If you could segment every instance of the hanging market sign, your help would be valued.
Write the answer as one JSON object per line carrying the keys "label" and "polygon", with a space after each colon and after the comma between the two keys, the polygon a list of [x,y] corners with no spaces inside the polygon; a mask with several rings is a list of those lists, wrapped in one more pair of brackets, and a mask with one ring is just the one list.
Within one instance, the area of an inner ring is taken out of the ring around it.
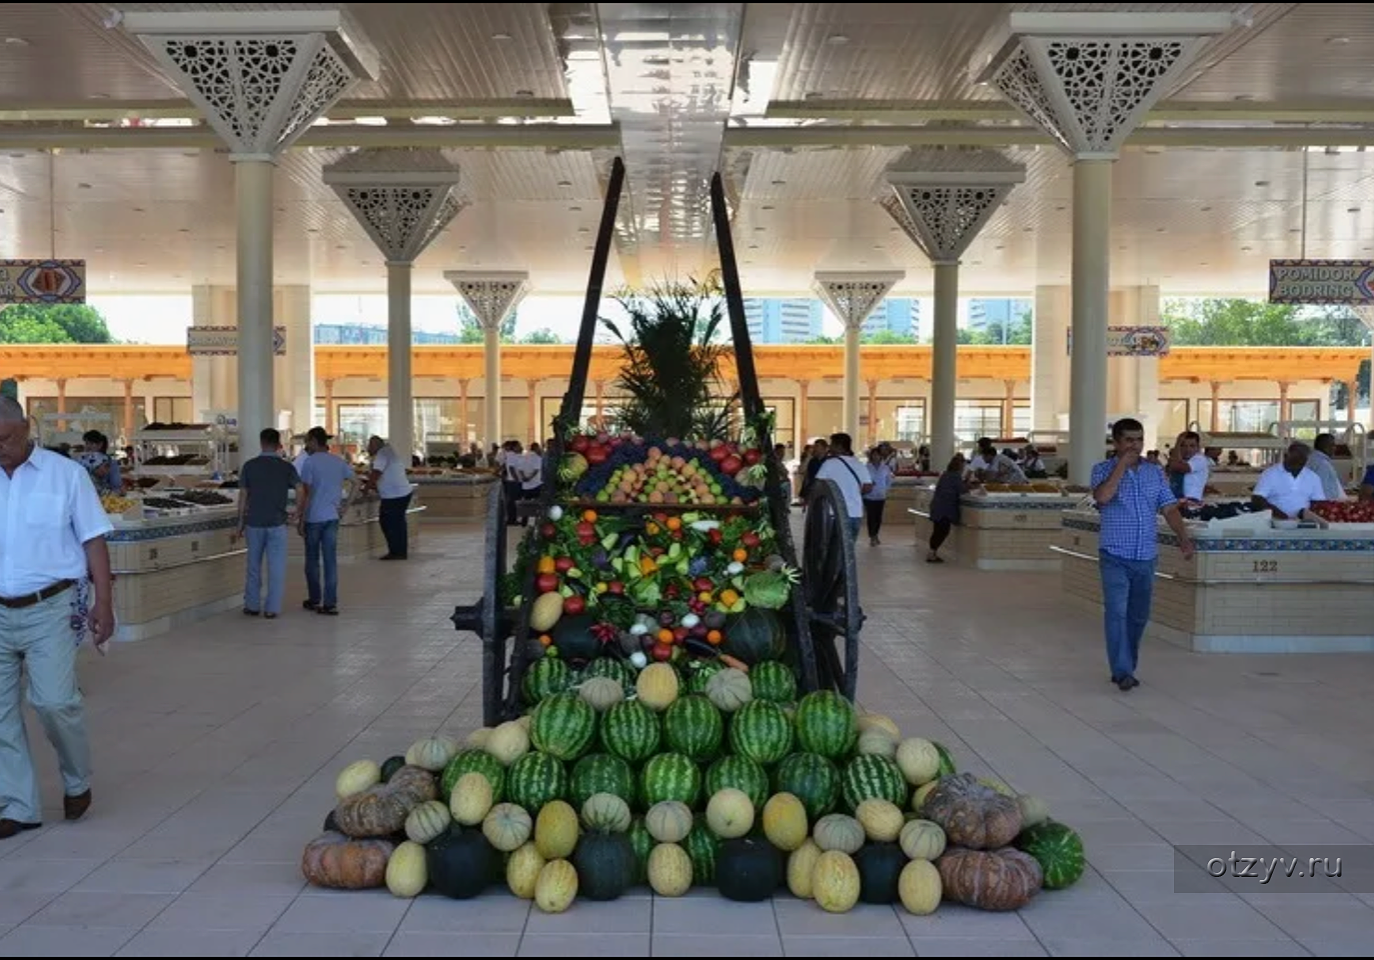
{"label": "hanging market sign", "polygon": [[1279,259],[1269,261],[1269,302],[1276,304],[1331,304],[1360,305],[1374,302],[1374,261],[1362,260],[1334,260]]}
{"label": "hanging market sign", "polygon": [[[238,328],[226,326],[193,326],[187,328],[187,352],[193,356],[236,356],[238,352]],[[286,326],[274,326],[273,351],[275,356],[286,356]]]}
{"label": "hanging market sign", "polygon": [[[1107,331],[1107,355],[1127,357],[1161,357],[1169,354],[1171,342],[1169,328],[1162,326],[1108,326]],[[1072,355],[1073,332],[1071,327],[1067,332],[1068,353]]]}
{"label": "hanging market sign", "polygon": [[2,259],[0,263],[0,305],[23,304],[84,304],[86,299],[85,260],[31,259]]}

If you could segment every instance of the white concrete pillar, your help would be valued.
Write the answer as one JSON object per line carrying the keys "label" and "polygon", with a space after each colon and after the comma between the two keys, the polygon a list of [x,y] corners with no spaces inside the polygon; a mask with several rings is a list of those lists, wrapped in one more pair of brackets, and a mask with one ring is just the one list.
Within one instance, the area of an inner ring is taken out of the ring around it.
{"label": "white concrete pillar", "polygon": [[307,285],[277,286],[275,293],[276,325],[285,327],[285,356],[276,356],[276,398],[278,427],[292,434],[302,434],[315,424],[315,401],[316,395],[313,326],[312,288]]}
{"label": "white concrete pillar", "polygon": [[275,164],[270,158],[234,157],[238,214],[237,240],[238,358],[238,397],[237,414],[240,437],[252,437],[265,427],[276,424],[274,396],[273,179]]}
{"label": "white concrete pillar", "polygon": [[845,430],[850,436],[855,445],[860,444],[860,391],[861,371],[860,354],[863,317],[857,322],[847,322],[844,331],[844,372],[842,392],[842,421]]}
{"label": "white concrete pillar", "polygon": [[1109,309],[1111,188],[1112,160],[1079,158],[1073,165],[1072,318],[1073,341],[1071,354],[1069,482],[1086,485],[1090,482],[1092,466],[1103,458],[1107,433],[1107,375],[1106,332]]}
{"label": "white concrete pillar", "polygon": [[414,433],[414,406],[412,376],[412,346],[411,297],[412,263],[403,261],[387,262],[388,317],[387,386],[388,392],[388,442],[394,451],[408,463],[416,448]]}
{"label": "white concrete pillar", "polygon": [[[226,411],[233,412],[237,410],[237,356],[193,356],[192,361],[192,400],[190,418],[194,421],[203,422],[207,414],[213,411]],[[192,326],[237,328],[237,295],[234,287],[207,285],[197,285],[192,288]]]}
{"label": "white concrete pillar", "polygon": [[[1161,438],[1159,432],[1162,414],[1159,404],[1159,359],[1155,357],[1134,357],[1114,356],[1108,358],[1109,416],[1134,416],[1140,420],[1144,428],[1146,449],[1156,449],[1162,441],[1172,441],[1173,437]],[[1112,291],[1110,297],[1110,323],[1114,326],[1142,327],[1159,325],[1160,291],[1156,285],[1119,288]]]}
{"label": "white concrete pillar", "polygon": [[1031,390],[1032,428],[1036,431],[1061,431],[1067,429],[1069,409],[1069,366],[1068,335],[1072,305],[1071,289],[1067,286],[1040,286],[1035,291],[1031,356],[1032,367]]}
{"label": "white concrete pillar", "polygon": [[500,406],[501,397],[500,328],[502,321],[515,310],[528,291],[528,274],[521,272],[488,273],[461,271],[446,271],[444,275],[454,286],[481,324],[484,331],[484,450],[502,442]]}
{"label": "white concrete pillar", "polygon": [[493,444],[500,445],[504,440],[501,424],[501,396],[502,392],[501,371],[501,348],[498,324],[484,324],[484,432],[483,445],[484,453]]}
{"label": "white concrete pillar", "polygon": [[934,264],[934,317],[930,422],[929,431],[932,463],[946,465],[956,450],[955,417],[958,375],[957,367],[958,263],[943,262]]}

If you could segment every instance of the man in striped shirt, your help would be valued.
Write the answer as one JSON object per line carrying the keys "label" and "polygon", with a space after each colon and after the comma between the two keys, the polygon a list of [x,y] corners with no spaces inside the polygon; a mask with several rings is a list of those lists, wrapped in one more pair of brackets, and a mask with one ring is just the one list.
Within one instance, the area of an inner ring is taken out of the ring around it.
{"label": "man in striped shirt", "polygon": [[1103,597],[1107,654],[1113,683],[1124,692],[1140,685],[1135,676],[1140,643],[1150,618],[1153,582],[1158,554],[1157,516],[1161,512],[1176,535],[1184,560],[1192,558],[1195,549],[1162,466],[1143,462],[1144,435],[1141,422],[1125,417],[1112,425],[1115,456],[1094,466],[1091,477],[1092,494],[1100,514],[1099,557]]}

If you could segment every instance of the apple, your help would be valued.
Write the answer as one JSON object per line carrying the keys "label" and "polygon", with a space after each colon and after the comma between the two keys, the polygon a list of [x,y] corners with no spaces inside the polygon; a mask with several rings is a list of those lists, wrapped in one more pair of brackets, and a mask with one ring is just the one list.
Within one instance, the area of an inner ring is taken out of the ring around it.
{"label": "apple", "polygon": [[589,447],[585,455],[587,460],[590,465],[598,465],[605,462],[609,456],[609,451],[607,447],[599,444]]}
{"label": "apple", "polygon": [[742,545],[748,548],[755,548],[760,545],[761,539],[755,531],[747,531],[741,538]]}
{"label": "apple", "polygon": [[613,595],[620,596],[624,594],[625,586],[623,582],[617,580],[609,582],[607,586],[607,592]]}
{"label": "apple", "polygon": [[687,628],[680,626],[673,629],[673,634],[675,642],[680,643],[684,642],[690,633]]}
{"label": "apple", "polygon": [[672,657],[674,648],[672,645],[655,642],[652,648],[651,652],[654,659],[660,662],[666,662]]}
{"label": "apple", "polygon": [[585,600],[580,596],[575,595],[565,598],[563,608],[564,614],[575,616],[584,612],[586,607]]}
{"label": "apple", "polygon": [[576,534],[579,538],[596,537],[596,530],[594,524],[586,521],[582,521],[577,524],[575,530]]}
{"label": "apple", "polygon": [[719,444],[712,447],[709,452],[711,459],[717,463],[719,463],[729,457],[730,453],[727,447],[722,444]]}
{"label": "apple", "polygon": [[731,454],[720,461],[720,467],[723,473],[729,476],[733,476],[739,472],[743,467],[743,462],[737,455]]}
{"label": "apple", "polygon": [[758,463],[761,459],[761,455],[759,450],[752,448],[745,451],[743,455],[743,459],[746,465],[752,466]]}
{"label": "apple", "polygon": [[565,573],[572,569],[575,565],[571,557],[564,556],[558,558],[555,562],[555,570],[559,573]]}
{"label": "apple", "polygon": [[557,536],[557,527],[552,523],[546,523],[541,526],[540,531],[541,536],[547,540],[554,540]]}
{"label": "apple", "polygon": [[693,589],[699,593],[712,591],[714,584],[708,577],[698,577],[693,583]]}
{"label": "apple", "polygon": [[536,587],[540,593],[549,593],[558,590],[559,586],[559,579],[557,575],[552,573],[543,573],[538,576],[536,580]]}
{"label": "apple", "polygon": [[572,441],[571,446],[572,451],[581,454],[585,454],[590,445],[590,439],[585,435],[578,434]]}

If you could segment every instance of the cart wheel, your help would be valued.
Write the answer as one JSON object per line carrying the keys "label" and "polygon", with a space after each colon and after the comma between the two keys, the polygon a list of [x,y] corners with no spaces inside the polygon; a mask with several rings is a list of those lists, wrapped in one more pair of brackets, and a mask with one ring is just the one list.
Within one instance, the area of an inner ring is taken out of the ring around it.
{"label": "cart wheel", "polygon": [[483,713],[485,726],[493,726],[501,721],[506,675],[506,642],[512,627],[501,605],[500,582],[507,569],[507,530],[503,484],[496,483],[487,496],[483,594],[475,604],[457,607],[451,619],[456,629],[477,634],[483,641]]}
{"label": "cart wheel", "polygon": [[[848,531],[848,515],[842,494],[834,481],[818,480],[814,483],[805,521],[803,548],[803,589],[809,616],[811,641],[815,648],[820,689],[834,689],[853,702],[856,694],[858,671],[859,636],[864,617],[859,601],[854,542]],[[839,657],[838,642],[844,640],[843,662]]]}

